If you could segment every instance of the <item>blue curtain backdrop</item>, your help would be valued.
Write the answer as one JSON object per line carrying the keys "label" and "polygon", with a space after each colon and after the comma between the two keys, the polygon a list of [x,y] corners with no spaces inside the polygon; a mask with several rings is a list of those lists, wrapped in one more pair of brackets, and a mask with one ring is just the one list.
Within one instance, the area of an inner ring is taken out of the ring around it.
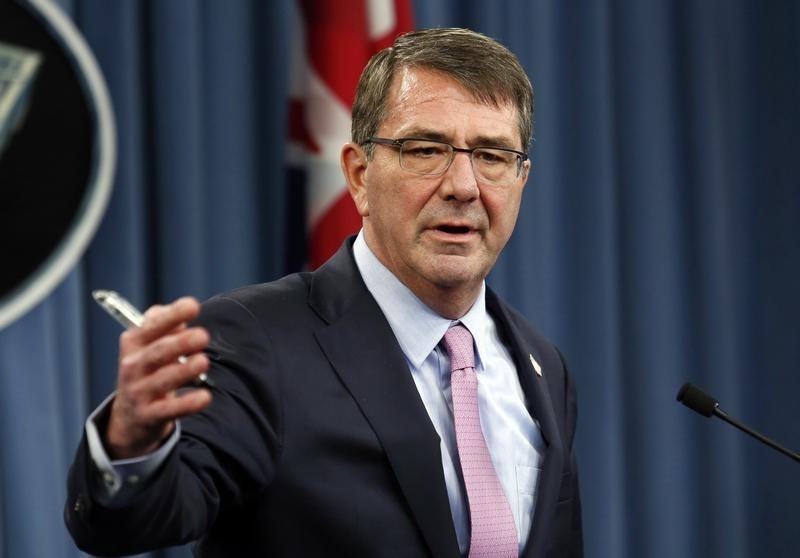
{"label": "blue curtain backdrop", "polygon": [[[579,446],[587,557],[635,558],[796,556],[800,547],[798,465],[719,422],[708,422],[675,403],[676,390],[689,380],[717,394],[728,412],[791,447],[800,448],[800,364],[800,3],[728,0],[416,1],[416,26],[468,26],[501,40],[519,55],[536,88],[536,125],[532,172],[516,232],[490,282],[564,349],[580,389]],[[45,302],[0,333],[0,555],[7,557],[79,557],[61,521],[66,471],[88,412],[114,387],[118,326],[93,305],[88,292],[97,287],[120,290],[141,306],[189,293],[201,298],[237,285],[274,279],[287,271],[287,188],[283,169],[289,48],[293,7],[291,1],[63,0],[59,2],[83,31],[107,79],[116,112],[120,152],[114,194],[103,223],[82,262]],[[188,557],[187,549],[172,549],[153,556]]]}

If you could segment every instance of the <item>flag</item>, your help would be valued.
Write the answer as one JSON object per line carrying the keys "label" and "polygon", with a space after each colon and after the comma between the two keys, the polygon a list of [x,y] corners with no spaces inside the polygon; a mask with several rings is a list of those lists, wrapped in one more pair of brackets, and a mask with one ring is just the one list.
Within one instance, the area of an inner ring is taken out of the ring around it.
{"label": "flag", "polygon": [[290,164],[302,166],[305,178],[305,215],[307,246],[307,266],[312,269],[318,267],[336,251],[345,237],[358,231],[361,225],[361,219],[348,193],[339,163],[340,147],[350,139],[350,112],[359,76],[372,54],[392,44],[396,35],[412,29],[411,0],[299,0],[293,56],[289,114]]}

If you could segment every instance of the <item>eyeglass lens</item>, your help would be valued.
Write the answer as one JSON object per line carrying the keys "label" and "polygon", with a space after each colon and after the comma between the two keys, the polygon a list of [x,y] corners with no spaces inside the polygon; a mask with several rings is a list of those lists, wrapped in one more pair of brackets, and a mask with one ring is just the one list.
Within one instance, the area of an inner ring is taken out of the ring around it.
{"label": "eyeglass lens", "polygon": [[[400,167],[413,173],[434,175],[445,172],[454,158],[455,151],[451,145],[435,141],[415,140],[407,140],[402,143],[400,151]],[[518,155],[512,152],[500,149],[490,148],[478,148],[471,152],[471,160],[473,169],[477,177],[487,181],[494,182],[513,179],[517,176],[519,167]]]}

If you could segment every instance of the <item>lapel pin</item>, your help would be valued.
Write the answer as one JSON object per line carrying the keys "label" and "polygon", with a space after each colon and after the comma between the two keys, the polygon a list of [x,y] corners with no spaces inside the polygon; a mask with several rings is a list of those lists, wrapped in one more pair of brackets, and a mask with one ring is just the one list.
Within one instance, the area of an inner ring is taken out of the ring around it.
{"label": "lapel pin", "polygon": [[530,361],[537,375],[541,377],[542,375],[542,369],[540,365],[535,359],[532,354],[529,354]]}

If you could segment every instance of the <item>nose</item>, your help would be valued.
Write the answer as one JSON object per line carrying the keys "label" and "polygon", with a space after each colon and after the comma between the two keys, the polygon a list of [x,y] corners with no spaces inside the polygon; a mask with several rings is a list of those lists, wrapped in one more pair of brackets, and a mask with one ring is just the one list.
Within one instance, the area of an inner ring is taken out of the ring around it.
{"label": "nose", "polygon": [[470,153],[460,152],[456,152],[453,160],[450,166],[445,173],[440,188],[440,192],[445,199],[456,199],[460,201],[471,201],[479,196],[479,191],[477,181],[473,170]]}

